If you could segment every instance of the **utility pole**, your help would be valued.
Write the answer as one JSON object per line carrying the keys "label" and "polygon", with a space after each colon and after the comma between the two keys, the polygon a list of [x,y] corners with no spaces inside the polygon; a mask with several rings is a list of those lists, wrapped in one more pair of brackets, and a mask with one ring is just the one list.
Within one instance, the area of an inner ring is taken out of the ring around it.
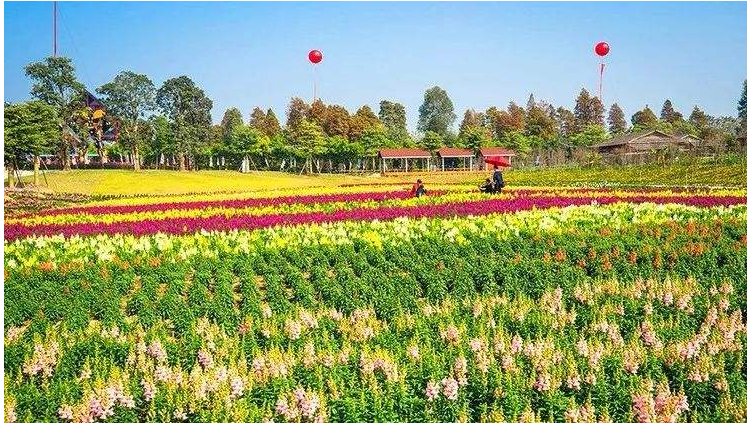
{"label": "utility pole", "polygon": [[56,57],[57,51],[57,1],[53,1],[53,57]]}

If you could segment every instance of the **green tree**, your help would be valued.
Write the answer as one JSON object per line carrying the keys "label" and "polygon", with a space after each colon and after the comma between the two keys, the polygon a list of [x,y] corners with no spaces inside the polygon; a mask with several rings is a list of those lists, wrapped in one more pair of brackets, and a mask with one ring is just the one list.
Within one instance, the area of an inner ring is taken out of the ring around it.
{"label": "green tree", "polygon": [[500,139],[496,128],[500,111],[497,107],[491,106],[485,111],[484,116],[484,126],[487,130],[490,139],[495,140]]}
{"label": "green tree", "polygon": [[520,131],[516,130],[504,133],[499,141],[500,146],[513,150],[520,156],[525,156],[530,153],[531,149],[529,138]]}
{"label": "green tree", "polygon": [[534,145],[540,148],[555,140],[557,136],[557,131],[556,124],[553,118],[550,117],[545,110],[535,104],[527,111],[525,125],[525,135],[529,137],[535,137],[539,140]]}
{"label": "green tree", "polygon": [[110,82],[98,87],[97,92],[103,96],[102,100],[107,107],[108,113],[119,119],[119,142],[130,151],[133,161],[134,170],[139,172],[141,160],[140,152],[146,142],[141,138],[144,134],[140,132],[140,125],[144,123],[146,115],[154,109],[156,89],[152,81],[145,75],[135,73],[131,71],[125,71],[120,73]]}
{"label": "green tree", "polygon": [[427,131],[424,136],[420,142],[420,146],[428,151],[433,152],[440,148],[444,143],[444,139],[442,135],[436,132],[432,131]]}
{"label": "green tree", "polygon": [[[313,160],[318,156],[324,152],[325,146],[325,139],[324,134],[320,126],[303,118],[298,124],[294,133],[291,134],[292,142],[299,151],[300,155],[305,159],[305,169],[311,173],[312,171]],[[320,170],[320,165],[317,169]]]}
{"label": "green tree", "polygon": [[684,119],[683,118],[682,114],[674,110],[671,100],[667,99],[664,103],[661,111],[660,118],[663,121],[673,124],[680,120]]}
{"label": "green tree", "polygon": [[4,113],[4,154],[5,166],[10,168],[9,179],[9,185],[13,187],[13,177],[19,163],[29,156],[33,157],[34,169],[34,185],[38,185],[39,155],[50,149],[60,138],[59,118],[54,107],[39,101],[33,101],[19,104],[5,104]]}
{"label": "green tree", "polygon": [[578,146],[590,146],[604,141],[609,139],[609,135],[603,125],[593,124],[585,127],[582,132],[577,133],[570,138],[572,144]]}
{"label": "green tree", "polygon": [[333,170],[333,163],[340,164],[344,164],[346,169],[351,170],[353,166],[354,161],[364,156],[364,148],[360,141],[349,141],[348,138],[339,135],[327,137],[327,140],[325,146],[326,151],[325,156],[328,158],[331,165],[330,169]]}
{"label": "green tree", "polygon": [[149,126],[152,131],[152,135],[150,151],[155,154],[155,163],[159,164],[162,163],[162,156],[171,155],[176,155],[177,151],[174,135],[168,119],[164,116],[160,115],[154,115],[149,118]]}
{"label": "green tree", "polygon": [[72,133],[68,125],[83,104],[84,86],[76,79],[74,67],[70,59],[65,57],[48,57],[42,61],[29,64],[25,68],[25,72],[32,82],[31,96],[35,99],[50,105],[55,109],[63,131],[56,148],[64,169],[69,171],[71,167],[69,153],[81,139]]}
{"label": "green tree", "polygon": [[527,101],[526,110],[528,111],[532,109],[533,107],[537,106],[533,93],[531,93]]}
{"label": "green tree", "polygon": [[738,136],[746,137],[747,133],[747,79],[743,83],[743,88],[741,96],[738,102],[738,122],[739,120],[737,131]]}
{"label": "green tree", "polygon": [[579,131],[574,113],[567,109],[563,107],[559,107],[556,111],[558,126],[561,136],[566,139],[571,137]]}
{"label": "green tree", "polygon": [[697,106],[695,106],[691,113],[689,117],[689,122],[699,130],[699,132],[709,127],[709,117]]}
{"label": "green tree", "polygon": [[646,129],[653,129],[657,124],[657,118],[651,109],[646,105],[643,110],[637,111],[631,118],[631,122],[633,126]]}
{"label": "green tree", "polygon": [[229,143],[229,151],[235,159],[243,161],[247,159],[255,165],[255,160],[259,159],[264,161],[266,168],[270,168],[269,157],[271,154],[272,146],[271,139],[259,130],[249,125],[240,124],[233,129],[231,135]]}
{"label": "green tree", "polygon": [[202,147],[208,139],[211,126],[211,110],[213,103],[197,85],[188,76],[181,76],[176,78],[169,79],[157,90],[156,101],[159,108],[170,121],[177,146],[177,152],[180,171],[186,170],[186,157],[192,157],[191,167],[195,168],[195,157],[201,153]]}
{"label": "green tree", "polygon": [[431,131],[443,136],[447,134],[449,128],[456,119],[453,104],[446,91],[439,87],[435,86],[427,90],[424,95],[424,100],[419,109],[419,115],[418,130],[425,133]]}
{"label": "green tree", "polygon": [[476,153],[482,148],[490,145],[490,141],[488,137],[486,129],[481,126],[476,127],[467,128],[461,137],[461,145],[465,148],[469,149]]}
{"label": "green tree", "polygon": [[382,125],[378,125],[364,130],[357,142],[361,145],[363,152],[363,156],[372,159],[372,165],[373,169],[376,169],[376,158],[378,150],[385,148],[397,148],[396,145],[401,145],[400,143],[390,140],[386,128]]}
{"label": "green tree", "polygon": [[381,123],[385,126],[388,138],[395,143],[403,146],[407,145],[409,138],[409,134],[407,128],[405,108],[402,104],[385,100],[380,102],[380,108],[378,116]]}
{"label": "green tree", "polygon": [[[214,139],[215,141],[214,148],[215,154],[224,155],[232,155],[231,147],[234,130],[244,125],[244,123],[241,111],[237,107],[233,107],[226,110],[219,125]],[[254,115],[256,110],[261,112],[263,111],[257,108],[253,112]],[[252,117],[251,119],[251,127],[252,125]]]}
{"label": "green tree", "polygon": [[594,118],[591,113],[591,106],[592,98],[588,91],[584,88],[582,88],[577,98],[574,109],[575,122],[577,130],[585,128],[588,125],[594,123]]}
{"label": "green tree", "polygon": [[617,103],[614,103],[611,107],[609,111],[608,118],[609,132],[614,135],[624,134],[627,130],[627,122],[624,113]]}

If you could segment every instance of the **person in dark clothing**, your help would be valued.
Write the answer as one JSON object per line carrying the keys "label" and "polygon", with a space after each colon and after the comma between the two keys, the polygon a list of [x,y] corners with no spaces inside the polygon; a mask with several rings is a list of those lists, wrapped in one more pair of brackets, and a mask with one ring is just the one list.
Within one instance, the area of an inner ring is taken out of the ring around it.
{"label": "person in dark clothing", "polygon": [[493,180],[495,192],[501,193],[503,186],[504,188],[504,182],[502,174],[503,173],[499,170],[498,166],[494,166]]}
{"label": "person in dark clothing", "polygon": [[480,191],[484,193],[493,193],[494,191],[494,187],[492,181],[488,178],[487,178],[484,183],[484,184],[479,187]]}
{"label": "person in dark clothing", "polygon": [[419,178],[416,183],[417,184],[414,184],[410,192],[410,194],[414,197],[421,197],[422,195],[426,195],[426,191],[422,182]]}

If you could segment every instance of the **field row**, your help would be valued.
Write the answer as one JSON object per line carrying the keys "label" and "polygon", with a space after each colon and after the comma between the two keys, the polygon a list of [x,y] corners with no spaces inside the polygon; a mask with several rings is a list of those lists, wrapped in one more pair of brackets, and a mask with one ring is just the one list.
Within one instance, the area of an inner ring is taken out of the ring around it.
{"label": "field row", "polygon": [[138,205],[83,207],[42,212],[34,216],[6,217],[5,240],[13,240],[30,236],[56,235],[125,234],[143,235],[157,233],[184,234],[205,230],[209,231],[258,228],[343,221],[388,220],[400,217],[443,217],[477,215],[589,204],[609,204],[621,202],[642,203],[675,203],[698,206],[726,206],[746,203],[746,193],[742,190],[722,190],[697,193],[665,190],[661,191],[619,191],[586,189],[548,190],[517,190],[499,195],[489,195],[476,192],[447,192],[440,190],[433,192],[430,197],[411,198],[407,192],[377,192],[268,198],[257,198],[214,201],[201,201]]}

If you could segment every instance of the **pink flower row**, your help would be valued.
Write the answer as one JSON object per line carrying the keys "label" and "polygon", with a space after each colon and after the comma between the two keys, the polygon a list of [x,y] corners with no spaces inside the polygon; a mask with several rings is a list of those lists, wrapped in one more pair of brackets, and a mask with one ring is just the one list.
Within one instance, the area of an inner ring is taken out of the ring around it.
{"label": "pink flower row", "polygon": [[491,199],[430,205],[399,207],[389,206],[327,212],[271,214],[258,216],[244,215],[229,217],[222,215],[200,218],[161,219],[107,223],[86,223],[66,225],[58,224],[47,224],[28,226],[17,224],[5,225],[5,239],[9,241],[33,235],[63,235],[67,237],[75,235],[108,234],[129,234],[139,236],[159,233],[178,234],[193,233],[200,230],[217,231],[240,229],[255,229],[279,226],[348,221],[390,220],[398,217],[428,217],[479,216],[494,213],[507,213],[525,210],[586,205],[595,202],[599,204],[609,204],[619,202],[641,203],[650,202],[659,204],[674,203],[704,207],[721,205],[725,206],[746,204],[745,197],[729,196],[655,196],[640,195],[636,196],[567,197],[545,196],[511,199]]}

